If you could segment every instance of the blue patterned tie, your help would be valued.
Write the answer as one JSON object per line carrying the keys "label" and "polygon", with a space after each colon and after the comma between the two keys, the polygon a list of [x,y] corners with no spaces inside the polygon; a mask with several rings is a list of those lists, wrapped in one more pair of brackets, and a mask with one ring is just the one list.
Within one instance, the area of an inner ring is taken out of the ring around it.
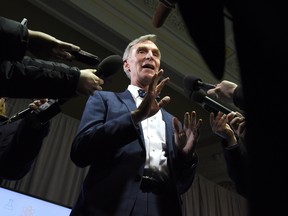
{"label": "blue patterned tie", "polygon": [[144,98],[146,94],[146,92],[142,89],[138,89],[138,93],[141,98]]}
{"label": "blue patterned tie", "polygon": [[[144,98],[146,94],[146,92],[142,89],[138,89],[138,93],[141,98]],[[160,95],[159,93],[156,99],[160,99]]]}

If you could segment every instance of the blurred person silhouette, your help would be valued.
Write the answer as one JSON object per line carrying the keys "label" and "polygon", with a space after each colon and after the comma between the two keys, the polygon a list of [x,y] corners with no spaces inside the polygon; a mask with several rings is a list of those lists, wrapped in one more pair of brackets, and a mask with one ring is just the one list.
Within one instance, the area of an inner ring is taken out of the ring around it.
{"label": "blurred person silhouette", "polygon": [[[0,16],[0,94],[1,97],[19,98],[67,98],[79,95],[91,95],[96,90],[102,90],[101,86],[104,82],[102,79],[95,75],[96,69],[85,69],[81,70],[76,67],[72,67],[62,63],[51,61],[52,59],[65,60],[71,60],[75,59],[74,53],[80,52],[80,47],[57,39],[45,33],[28,29],[25,23],[22,23]],[[38,58],[33,58],[25,55],[27,50]]]}
{"label": "blurred person silhouette", "polygon": [[124,70],[131,83],[126,90],[121,92],[96,91],[87,101],[77,133],[72,144],[71,153],[71,159],[79,167],[90,167],[81,189],[78,199],[72,209],[70,216],[91,215],[99,216],[104,215],[144,215],[163,216],[169,215],[178,216],[182,215],[181,199],[180,195],[187,191],[193,182],[198,162],[198,157],[195,151],[196,145],[199,138],[202,119],[197,120],[195,111],[185,113],[183,124],[175,117],[163,109],[169,103],[170,97],[166,96],[161,99],[156,98],[169,80],[169,77],[161,79],[164,72],[160,67],[161,55],[160,51],[156,44],[156,35],[148,34],[135,39],[129,43],[123,54]]}
{"label": "blurred person silhouette", "polygon": [[[37,116],[31,114],[24,117],[24,118],[9,122],[9,118],[6,114],[6,102],[7,98],[0,98],[0,179],[13,180],[18,180],[24,177],[30,170],[37,156],[40,151],[43,141],[49,132],[50,126],[50,122],[40,122]],[[33,111],[37,110],[41,105],[47,102],[47,99],[41,99],[39,100],[35,100],[29,104],[29,108]]]}
{"label": "blurred person silhouette", "polygon": [[[241,81],[245,102],[244,106],[246,123],[247,154],[249,158],[251,170],[251,197],[250,201],[251,215],[279,215],[288,214],[286,206],[288,189],[285,169],[288,162],[283,143],[286,139],[286,128],[279,124],[279,118],[264,117],[267,115],[266,110],[271,114],[281,114],[281,119],[288,119],[286,106],[280,105],[286,96],[286,87],[288,79],[284,71],[288,66],[287,58],[288,54],[288,31],[286,27],[288,18],[285,2],[272,2],[240,0],[233,1],[225,0],[221,1],[207,0],[199,1],[171,0],[161,0],[156,8],[152,21],[153,26],[158,28],[163,25],[171,10],[177,6],[186,25],[191,38],[195,43],[212,74],[219,80],[223,78],[225,62],[225,33],[224,16],[232,21],[232,25],[237,55],[239,64]],[[264,133],[269,126],[269,133]],[[269,158],[269,163],[262,163]],[[272,143],[277,148],[271,148]],[[261,108],[262,104],[265,108]]]}

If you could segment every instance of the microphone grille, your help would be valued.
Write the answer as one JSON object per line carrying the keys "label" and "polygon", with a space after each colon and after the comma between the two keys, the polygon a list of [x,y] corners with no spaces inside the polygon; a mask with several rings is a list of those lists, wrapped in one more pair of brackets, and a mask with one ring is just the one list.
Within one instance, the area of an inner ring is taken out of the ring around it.
{"label": "microphone grille", "polygon": [[96,75],[102,78],[108,77],[109,76],[122,70],[123,68],[123,61],[121,56],[119,55],[111,55],[102,60],[98,65]]}
{"label": "microphone grille", "polygon": [[191,98],[192,100],[199,103],[203,103],[206,95],[207,95],[205,91],[201,89],[200,90],[194,91]]}
{"label": "microphone grille", "polygon": [[198,90],[200,89],[198,84],[199,83],[197,82],[202,80],[191,75],[187,75],[189,76],[185,76],[183,80],[184,92],[184,94],[188,96],[188,98],[191,98],[192,94],[193,94],[194,90]]}

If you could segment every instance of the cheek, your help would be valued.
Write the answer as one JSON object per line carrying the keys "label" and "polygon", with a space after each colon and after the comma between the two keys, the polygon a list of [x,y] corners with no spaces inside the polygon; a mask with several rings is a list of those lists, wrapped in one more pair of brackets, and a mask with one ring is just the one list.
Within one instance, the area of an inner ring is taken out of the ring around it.
{"label": "cheek", "polygon": [[160,59],[158,59],[157,58],[156,63],[155,67],[156,66],[155,68],[159,70],[160,68]]}

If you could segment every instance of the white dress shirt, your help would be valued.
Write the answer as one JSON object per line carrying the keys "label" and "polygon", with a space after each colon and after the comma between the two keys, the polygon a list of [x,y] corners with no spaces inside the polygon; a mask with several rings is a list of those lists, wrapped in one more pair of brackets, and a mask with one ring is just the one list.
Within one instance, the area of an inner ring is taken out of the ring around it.
{"label": "white dress shirt", "polygon": [[[156,172],[160,172],[163,177],[168,175],[167,158],[165,155],[166,143],[166,137],[165,133],[166,131],[166,127],[165,123],[162,119],[162,112],[159,110],[156,114],[146,119],[141,122],[144,138],[146,150],[146,160],[145,167]],[[131,93],[135,101],[137,108],[144,99],[139,96],[138,91],[139,87],[131,85],[129,84],[128,89]]]}

